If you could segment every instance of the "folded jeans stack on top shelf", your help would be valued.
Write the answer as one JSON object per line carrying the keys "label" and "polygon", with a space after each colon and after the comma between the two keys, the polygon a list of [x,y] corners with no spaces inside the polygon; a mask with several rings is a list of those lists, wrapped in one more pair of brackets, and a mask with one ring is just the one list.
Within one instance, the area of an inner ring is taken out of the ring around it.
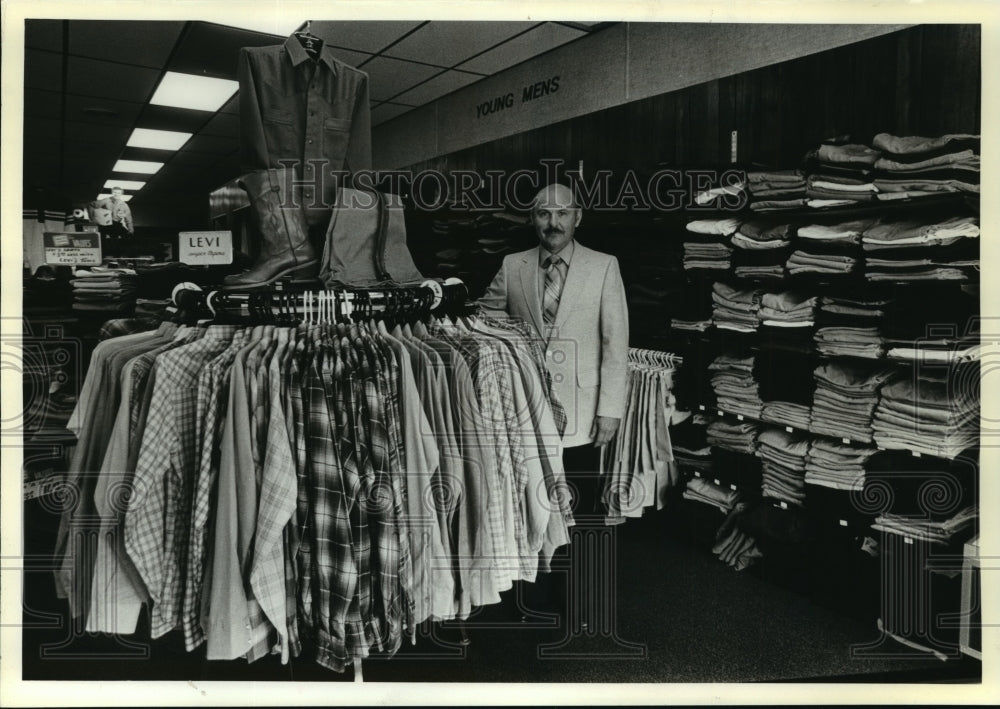
{"label": "folded jeans stack on top shelf", "polygon": [[917,136],[897,136],[880,132],[873,140],[873,145],[882,151],[882,156],[875,164],[876,173],[874,183],[879,191],[879,199],[890,200],[925,197],[951,192],[965,193],[978,195],[980,191],[980,136],[969,134],[948,134],[932,138]]}
{"label": "folded jeans stack on top shelf", "polygon": [[952,459],[979,442],[980,403],[978,386],[956,386],[954,382],[938,382],[915,378],[905,378],[884,385],[873,419],[874,439],[878,445],[886,449],[909,450],[935,456]]}
{"label": "folded jeans stack on top shelf", "polygon": [[848,444],[827,437],[816,437],[811,440],[806,459],[805,483],[846,491],[860,491],[864,488],[865,476],[865,465],[870,458],[877,453],[877,447]]}
{"label": "folded jeans stack on top shelf", "polygon": [[872,442],[872,419],[875,408],[879,401],[879,388],[899,375],[894,368],[864,363],[850,363],[838,361],[825,363],[817,367],[814,373],[817,383],[809,430],[814,433],[865,442]]}
{"label": "folded jeans stack on top shelf", "polygon": [[868,146],[859,144],[836,144],[824,143],[814,153],[810,154],[810,177],[808,185],[808,206],[818,208],[855,205],[859,202],[869,201],[874,198],[876,188],[872,181],[874,165],[881,155],[879,151]]}
{"label": "folded jeans stack on top shelf", "polygon": [[804,207],[806,203],[806,180],[801,170],[774,170],[772,171],[752,171],[747,174],[750,201],[749,208],[755,212],[770,212]]}
{"label": "folded jeans stack on top shelf", "polygon": [[782,429],[767,427],[758,435],[759,453],[762,460],[762,496],[801,506],[805,503],[805,483],[806,457],[809,447],[809,436],[798,432],[790,433]]}
{"label": "folded jeans stack on top shelf", "polygon": [[978,217],[966,216],[883,220],[865,231],[862,238],[866,259],[866,279],[873,281],[920,281],[967,280],[971,272],[979,267],[979,240],[980,230]]}
{"label": "folded jeans stack on top shelf", "polygon": [[762,408],[757,381],[753,378],[754,356],[741,356],[723,352],[709,366],[712,384],[718,407],[728,412],[760,419]]}

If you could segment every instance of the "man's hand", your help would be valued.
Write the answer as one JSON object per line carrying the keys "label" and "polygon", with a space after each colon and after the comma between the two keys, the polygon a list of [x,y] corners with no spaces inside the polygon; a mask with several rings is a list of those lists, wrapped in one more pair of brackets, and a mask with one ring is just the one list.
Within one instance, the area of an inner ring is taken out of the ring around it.
{"label": "man's hand", "polygon": [[620,419],[611,417],[597,416],[594,421],[591,431],[591,436],[594,440],[594,445],[599,448],[609,443],[615,435],[620,423]]}

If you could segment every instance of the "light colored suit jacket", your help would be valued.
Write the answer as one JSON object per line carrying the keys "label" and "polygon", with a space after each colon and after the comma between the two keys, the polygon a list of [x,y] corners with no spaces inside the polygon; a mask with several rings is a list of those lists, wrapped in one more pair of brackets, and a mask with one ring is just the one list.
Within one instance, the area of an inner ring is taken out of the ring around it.
{"label": "light colored suit jacket", "polygon": [[[554,389],[567,414],[567,427],[563,440],[566,448],[592,442],[591,429],[595,416],[621,418],[624,412],[627,374],[628,316],[625,292],[616,257],[587,248],[576,241],[560,301],[553,334],[546,347],[546,366],[552,376]],[[543,273],[539,266],[539,246],[529,250],[507,256],[485,294],[478,302],[485,314],[497,317],[510,316],[528,321],[544,340],[545,332],[540,296]]]}

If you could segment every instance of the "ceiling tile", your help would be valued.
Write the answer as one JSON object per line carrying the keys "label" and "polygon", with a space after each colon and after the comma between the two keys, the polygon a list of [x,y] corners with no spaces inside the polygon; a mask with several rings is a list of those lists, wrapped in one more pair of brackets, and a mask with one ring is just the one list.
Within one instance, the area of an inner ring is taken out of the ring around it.
{"label": "ceiling tile", "polygon": [[164,174],[169,174],[169,171],[176,165],[183,167],[198,167],[203,168],[211,165],[219,159],[219,155],[205,152],[192,152],[185,149],[174,154],[163,169]]}
{"label": "ceiling tile", "polygon": [[25,145],[30,146],[33,141],[37,140],[50,145],[57,145],[61,135],[63,124],[58,118],[37,118],[29,121],[25,121],[23,127],[23,136]]}
{"label": "ceiling tile", "polygon": [[62,119],[62,94],[58,92],[46,91],[38,89],[24,89],[24,117],[29,118],[41,118]]}
{"label": "ceiling tile", "polygon": [[383,103],[373,109],[371,114],[373,126],[387,121],[411,110],[413,107],[404,105],[389,103]]}
{"label": "ceiling tile", "polygon": [[377,101],[389,99],[440,72],[437,68],[415,63],[383,57],[377,57],[363,67],[370,77],[370,96],[373,101]]}
{"label": "ceiling tile", "polygon": [[67,98],[67,119],[104,123],[110,125],[133,126],[137,119],[143,106],[141,103],[122,101],[116,101],[111,99],[80,96],[69,94]]}
{"label": "ceiling tile", "polygon": [[491,75],[508,68],[586,34],[585,32],[554,23],[548,22],[537,28],[514,38],[482,54],[459,65],[459,68]]}
{"label": "ceiling tile", "polygon": [[160,130],[169,130],[192,133],[198,133],[208,120],[212,117],[212,113],[165,106],[160,106],[149,104],[142,113],[141,127]]}
{"label": "ceiling tile", "polygon": [[227,155],[235,150],[239,148],[238,136],[231,136],[227,137],[203,134],[199,134],[192,137],[185,146],[185,150],[189,151],[215,154],[217,156]]}
{"label": "ceiling tile", "polygon": [[335,58],[352,67],[358,67],[371,59],[373,54],[346,49],[338,47],[331,47],[331,52]]}
{"label": "ceiling tile", "polygon": [[44,49],[61,52],[63,48],[63,20],[25,19],[25,47]]}
{"label": "ceiling tile", "polygon": [[532,27],[538,23],[524,22],[508,22],[436,21],[429,23],[386,51],[386,56],[425,62],[442,66],[452,66],[469,58]]}
{"label": "ceiling tile", "polygon": [[67,92],[75,94],[108,98],[145,103],[151,95],[160,74],[157,70],[78,57],[70,57],[69,62]]}
{"label": "ceiling tile", "polygon": [[201,130],[202,134],[235,138],[239,138],[239,120],[238,116],[232,114],[220,112],[214,115]]}
{"label": "ceiling tile", "polygon": [[56,91],[62,91],[62,54],[30,49],[25,49],[25,87],[45,89]]}
{"label": "ceiling tile", "polygon": [[172,51],[185,23],[178,21],[148,21],[74,20],[69,23],[69,52],[75,55],[117,61],[154,68],[161,68]]}
{"label": "ceiling tile", "polygon": [[67,154],[72,154],[74,144],[104,145],[113,149],[115,159],[124,147],[132,128],[125,126],[111,126],[104,124],[73,121],[68,121],[64,124],[66,129],[65,138],[67,145]]}
{"label": "ceiling tile", "polygon": [[399,102],[411,105],[422,105],[458,89],[481,79],[480,76],[457,71],[448,71],[430,79],[426,82],[396,97]]}
{"label": "ceiling tile", "polygon": [[312,21],[311,32],[333,46],[373,53],[379,52],[420,24],[416,21],[383,22],[379,21]]}
{"label": "ceiling tile", "polygon": [[272,36],[251,31],[205,22],[192,22],[166,67],[172,71],[236,80],[238,54],[241,48],[255,46],[273,46],[280,43]]}

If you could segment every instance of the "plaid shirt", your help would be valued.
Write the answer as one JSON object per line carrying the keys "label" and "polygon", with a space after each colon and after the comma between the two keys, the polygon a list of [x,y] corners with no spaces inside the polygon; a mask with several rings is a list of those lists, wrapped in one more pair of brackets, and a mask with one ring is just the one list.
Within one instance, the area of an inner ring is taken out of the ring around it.
{"label": "plaid shirt", "polygon": [[309,328],[299,337],[289,363],[288,375],[289,381],[288,389],[294,426],[297,483],[297,502],[294,533],[291,540],[290,557],[295,565],[296,577],[296,591],[294,600],[297,608],[297,620],[300,632],[316,640],[312,600],[314,581],[312,535],[310,524],[314,495],[309,476],[310,465],[307,441],[308,416],[306,388],[309,372],[309,361],[313,355],[312,341],[316,335],[314,328]]}
{"label": "plaid shirt", "polygon": [[348,662],[346,625],[350,604],[357,594],[358,574],[348,513],[349,500],[338,450],[341,444],[340,418],[330,403],[336,396],[332,389],[338,386],[336,380],[326,375],[332,374],[331,353],[323,345],[316,350],[303,375],[303,396],[307,411],[306,431],[309,454],[307,464],[310,491],[313,495],[308,530],[311,534],[313,606],[312,624],[315,629],[317,663],[334,671],[342,671]]}
{"label": "plaid shirt", "polygon": [[162,323],[161,319],[154,317],[134,317],[132,318],[123,318],[108,320],[101,326],[98,336],[98,340],[104,340],[131,334],[152,330],[156,330]]}
{"label": "plaid shirt", "polygon": [[235,326],[211,326],[202,338],[193,343],[162,353],[155,360],[156,381],[133,484],[135,494],[125,518],[125,540],[128,553],[147,586],[152,600],[151,636],[158,639],[179,624],[183,592],[182,569],[186,568],[190,515],[191,482],[189,472],[194,467],[197,444],[194,433],[197,395],[197,376],[202,365],[227,346],[236,331]]}
{"label": "plaid shirt", "polygon": [[197,413],[199,436],[201,447],[192,500],[191,529],[187,562],[185,590],[182,608],[182,628],[187,652],[193,651],[206,640],[201,624],[202,593],[205,575],[206,547],[211,510],[211,499],[218,472],[218,454],[220,438],[221,410],[225,404],[223,397],[228,388],[230,369],[237,352],[247,344],[248,331],[236,332],[230,345],[204,367],[198,378]]}

